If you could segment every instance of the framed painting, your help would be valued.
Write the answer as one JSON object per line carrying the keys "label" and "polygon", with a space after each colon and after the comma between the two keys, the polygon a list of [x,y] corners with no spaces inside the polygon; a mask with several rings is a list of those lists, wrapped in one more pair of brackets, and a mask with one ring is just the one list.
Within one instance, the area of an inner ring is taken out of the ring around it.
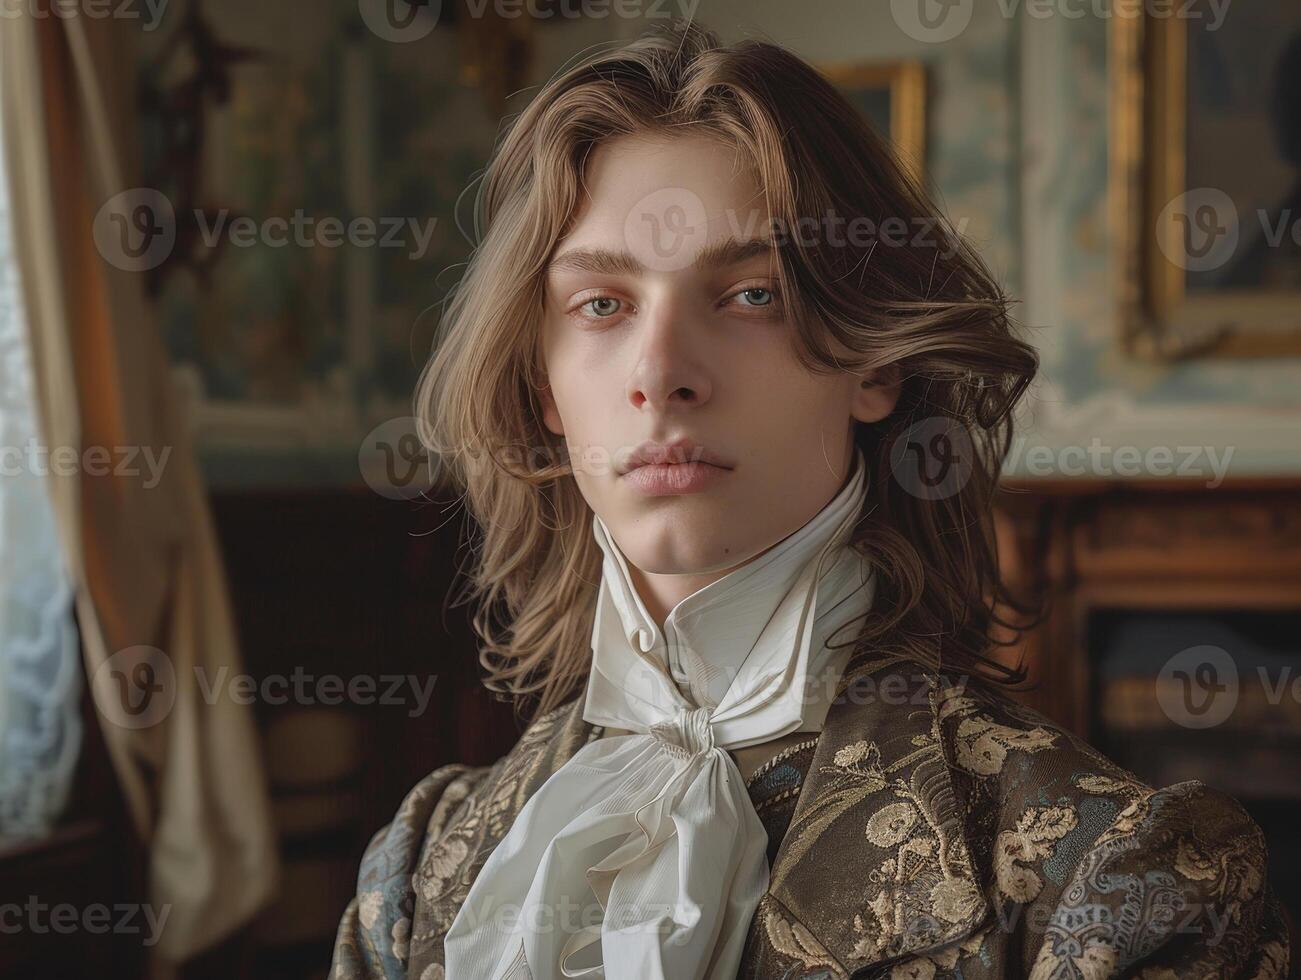
{"label": "framed painting", "polygon": [[925,172],[926,80],[924,65],[919,61],[897,61],[893,62],[834,64],[818,65],[819,71],[832,82],[865,117],[877,132],[893,144],[901,162],[920,180]]}
{"label": "framed painting", "polygon": [[1301,356],[1301,8],[1294,4],[1235,5],[1218,23],[1207,17],[1134,14],[1111,18],[1109,44],[1113,68],[1111,98],[1111,215],[1116,242],[1115,269],[1125,347],[1135,356],[1158,359]]}

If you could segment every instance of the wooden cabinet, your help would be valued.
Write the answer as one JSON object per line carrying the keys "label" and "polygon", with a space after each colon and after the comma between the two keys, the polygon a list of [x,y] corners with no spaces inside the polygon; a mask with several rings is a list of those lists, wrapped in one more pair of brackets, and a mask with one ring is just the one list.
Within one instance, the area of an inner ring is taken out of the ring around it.
{"label": "wooden cabinet", "polygon": [[1227,483],[1215,489],[1168,482],[1115,484],[1027,483],[1006,488],[997,512],[1008,581],[1025,594],[1040,594],[1047,603],[1045,620],[1003,656],[1023,655],[1030,670],[1029,686],[1016,696],[1070,728],[1154,786],[1196,778],[1237,798],[1262,828],[1268,843],[1271,879],[1293,924],[1301,917],[1301,765],[1301,536],[1301,483],[1282,479]]}
{"label": "wooden cabinet", "polygon": [[89,975],[91,966],[98,975],[131,979],[143,976],[147,939],[151,933],[140,912],[145,901],[144,852],[129,824],[124,800],[118,791],[88,691],[82,687],[83,740],[72,794],[63,819],[52,833],[43,838],[0,845],[0,977],[20,977],[24,980],[62,980]]}

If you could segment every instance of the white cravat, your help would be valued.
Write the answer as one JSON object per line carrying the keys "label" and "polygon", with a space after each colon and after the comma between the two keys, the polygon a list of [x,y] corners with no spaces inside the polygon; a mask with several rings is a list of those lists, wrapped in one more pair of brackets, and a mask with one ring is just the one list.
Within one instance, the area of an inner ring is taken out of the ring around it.
{"label": "white cravat", "polygon": [[600,517],[593,517],[593,532],[605,555],[592,639],[593,659],[583,716],[588,722],[633,733],[598,739],[581,749],[535,792],[484,864],[444,939],[448,980],[552,980],[578,976],[650,980],[735,977],[752,915],[768,885],[767,837],[729,750],[762,743],[794,731],[820,731],[860,621],[832,639],[841,649],[826,649],[833,633],[870,609],[875,584],[869,563],[846,543],[861,513],[867,478],[865,460],[856,448],[853,473],[833,500],[806,524],[755,559],[678,602],[659,630],[630,580],[627,562]]}

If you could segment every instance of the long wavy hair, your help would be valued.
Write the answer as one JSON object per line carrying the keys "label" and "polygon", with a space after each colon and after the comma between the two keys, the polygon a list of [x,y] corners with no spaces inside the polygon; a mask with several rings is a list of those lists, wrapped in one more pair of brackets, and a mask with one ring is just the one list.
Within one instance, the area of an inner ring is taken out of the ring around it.
{"label": "long wavy hair", "polygon": [[[1027,674],[994,658],[991,644],[1010,642],[1031,610],[1007,590],[999,575],[992,506],[1001,464],[1012,440],[1012,411],[1038,369],[1035,350],[1013,334],[1008,299],[978,256],[855,109],[812,67],[780,46],[752,39],[724,46],[711,30],[677,22],[613,49],[589,53],[548,82],[502,133],[474,199],[473,254],[447,304],[415,397],[419,434],[467,509],[470,540],[456,604],[471,603],[485,685],[525,713],[546,713],[579,694],[586,679],[602,557],[562,442],[542,425],[539,351],[545,270],[581,202],[584,159],[600,142],[627,135],[703,132],[726,141],[752,162],[776,228],[797,229],[801,218],[865,216],[886,233],[889,218],[902,219],[908,235],[893,242],[783,236],[772,247],[800,362],[812,371],[896,370],[903,383],[895,411],[877,424],[851,423],[874,477],[852,543],[876,566],[876,600],[855,641],[851,664],[890,655],[1015,685]],[[970,459],[954,492],[931,493],[892,475],[922,423],[961,433]]]}

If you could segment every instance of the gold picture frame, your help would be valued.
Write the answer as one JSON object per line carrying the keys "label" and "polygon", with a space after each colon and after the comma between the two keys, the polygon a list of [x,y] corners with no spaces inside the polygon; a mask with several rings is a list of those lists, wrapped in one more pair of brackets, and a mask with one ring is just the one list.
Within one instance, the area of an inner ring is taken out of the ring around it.
{"label": "gold picture frame", "polygon": [[[1239,217],[1231,199],[1212,188],[1188,188],[1187,167],[1189,30],[1202,28],[1187,19],[1138,14],[1113,17],[1109,24],[1109,209],[1114,238],[1114,274],[1124,349],[1133,356],[1158,362],[1199,358],[1259,358],[1301,356],[1301,291],[1256,288],[1189,291],[1189,266],[1200,255],[1188,245],[1194,228],[1224,232],[1231,228],[1236,243]],[[1200,235],[1204,241],[1214,245],[1214,235]]]}
{"label": "gold picture frame", "polygon": [[850,100],[868,119],[875,129],[893,143],[901,164],[920,182],[925,172],[926,130],[926,76],[924,63],[915,59],[866,63],[838,63],[818,65],[818,70]]}

